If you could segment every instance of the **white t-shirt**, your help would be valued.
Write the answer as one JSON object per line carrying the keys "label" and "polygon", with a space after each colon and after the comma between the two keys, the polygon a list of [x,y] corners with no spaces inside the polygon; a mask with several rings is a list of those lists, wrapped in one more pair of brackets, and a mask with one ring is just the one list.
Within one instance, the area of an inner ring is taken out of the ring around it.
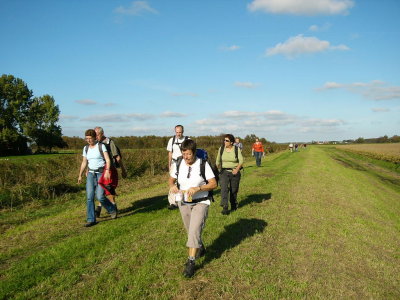
{"label": "white t-shirt", "polygon": [[169,141],[166,149],[168,150],[166,151],[172,152],[172,159],[176,159],[175,160],[180,156],[182,156],[182,154],[180,148],[181,143],[185,140],[185,139],[184,135],[182,138],[178,139],[175,136],[175,140],[173,145],[172,146],[173,138],[173,137],[169,139]]}
{"label": "white t-shirt", "polygon": [[[201,175],[200,171],[200,167],[201,159],[196,158],[196,161],[190,166],[188,166],[183,159],[180,165],[178,177],[178,181],[180,186],[180,190],[185,191],[192,187],[198,187],[207,184]],[[215,178],[214,174],[208,162],[206,162],[205,167],[205,176],[207,180]],[[199,191],[193,195],[193,200],[203,198],[208,196],[208,191]],[[176,173],[176,164],[172,164],[170,174],[171,178],[177,178]],[[210,205],[210,200],[206,200],[199,202],[205,204]],[[188,179],[189,168],[191,166],[190,177]]]}
{"label": "white t-shirt", "polygon": [[[89,145],[88,148],[87,154],[85,150],[86,146],[83,149],[83,156],[87,158],[88,162],[89,169],[95,170],[96,169],[101,168],[105,166],[105,161],[99,150],[99,147],[97,143],[92,149]],[[104,144],[101,144],[101,145],[103,152],[107,152],[107,150]]]}

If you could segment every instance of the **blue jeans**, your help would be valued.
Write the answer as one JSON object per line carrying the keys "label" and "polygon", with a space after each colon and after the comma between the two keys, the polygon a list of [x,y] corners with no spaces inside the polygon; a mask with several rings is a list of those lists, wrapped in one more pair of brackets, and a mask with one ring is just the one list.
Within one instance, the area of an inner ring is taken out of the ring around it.
{"label": "blue jeans", "polygon": [[256,160],[256,164],[259,168],[261,165],[261,160],[263,153],[264,152],[254,152],[254,155]]}
{"label": "blue jeans", "polygon": [[102,187],[98,184],[98,180],[99,180],[102,174],[100,173],[95,173],[89,172],[87,176],[86,188],[87,200],[87,222],[96,222],[95,211],[95,204],[94,197],[96,192],[96,197],[100,202],[105,209],[111,214],[111,213],[115,212],[115,206],[108,200]]}

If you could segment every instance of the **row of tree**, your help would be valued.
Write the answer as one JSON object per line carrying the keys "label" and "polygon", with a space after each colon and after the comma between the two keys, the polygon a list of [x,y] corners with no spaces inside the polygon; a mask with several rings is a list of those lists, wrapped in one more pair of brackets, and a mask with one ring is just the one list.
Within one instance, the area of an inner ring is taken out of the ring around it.
{"label": "row of tree", "polygon": [[400,141],[400,136],[396,135],[389,137],[386,135],[384,135],[384,136],[376,138],[366,138],[360,137],[354,141],[352,142],[359,143],[399,143]]}
{"label": "row of tree", "polygon": [[40,152],[41,149],[49,151],[54,147],[61,147],[65,146],[62,136],[61,126],[57,125],[60,112],[53,97],[49,95],[45,95],[38,97],[34,97],[32,92],[24,81],[11,75],[2,75],[0,78],[0,155],[10,155],[25,154],[31,152],[28,143],[34,144]]}

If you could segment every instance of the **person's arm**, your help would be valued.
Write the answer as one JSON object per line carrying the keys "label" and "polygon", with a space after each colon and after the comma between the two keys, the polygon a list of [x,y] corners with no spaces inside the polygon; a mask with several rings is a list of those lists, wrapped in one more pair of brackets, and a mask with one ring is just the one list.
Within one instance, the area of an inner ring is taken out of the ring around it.
{"label": "person's arm", "polygon": [[110,169],[111,163],[109,155],[107,151],[105,151],[103,152],[106,163],[104,177],[107,180],[111,179],[110,178]]}
{"label": "person's arm", "polygon": [[239,172],[240,172],[240,170],[243,165],[244,161],[242,153],[240,149],[238,149],[238,161],[239,161],[237,166],[232,170],[232,174],[235,175]]}
{"label": "person's arm", "polygon": [[172,193],[178,193],[179,191],[179,190],[175,183],[176,181],[176,179],[172,177],[169,177],[168,186],[169,184],[169,191]]}
{"label": "person's arm", "polygon": [[221,146],[218,150],[217,155],[216,162],[216,166],[219,170],[220,169],[221,159],[220,154]]}
{"label": "person's arm", "polygon": [[170,172],[172,160],[172,153],[173,152],[169,151],[168,156],[168,168]]}
{"label": "person's arm", "polygon": [[197,187],[191,187],[187,192],[188,196],[193,196],[195,193],[203,191],[210,191],[216,188],[217,187],[217,183],[215,178],[210,178],[212,179],[209,179],[207,184]]}
{"label": "person's arm", "polygon": [[87,166],[87,164],[88,162],[86,157],[84,155],[82,161],[82,163],[81,164],[79,173],[78,178],[78,183],[79,185],[82,181],[82,175]]}

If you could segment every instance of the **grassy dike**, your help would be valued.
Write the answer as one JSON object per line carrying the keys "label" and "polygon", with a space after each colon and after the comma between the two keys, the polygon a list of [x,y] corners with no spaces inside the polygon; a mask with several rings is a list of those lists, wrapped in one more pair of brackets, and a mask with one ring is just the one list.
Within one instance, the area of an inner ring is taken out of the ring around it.
{"label": "grassy dike", "polygon": [[84,197],[57,206],[0,214],[1,221],[11,223],[2,233],[0,241],[0,299],[191,299],[360,298],[400,299],[400,293],[400,216],[400,175],[334,148],[314,146],[297,153],[282,152],[267,157],[259,169],[253,161],[247,161],[239,197],[239,210],[227,216],[222,216],[218,204],[220,197],[217,190],[216,202],[212,204],[204,233],[207,255],[197,261],[198,269],[193,279],[184,279],[181,275],[186,257],[185,234],[179,212],[166,210],[166,183],[157,184],[145,189],[136,189],[119,197],[120,218],[111,221],[105,214],[96,227],[84,228],[85,214]]}

